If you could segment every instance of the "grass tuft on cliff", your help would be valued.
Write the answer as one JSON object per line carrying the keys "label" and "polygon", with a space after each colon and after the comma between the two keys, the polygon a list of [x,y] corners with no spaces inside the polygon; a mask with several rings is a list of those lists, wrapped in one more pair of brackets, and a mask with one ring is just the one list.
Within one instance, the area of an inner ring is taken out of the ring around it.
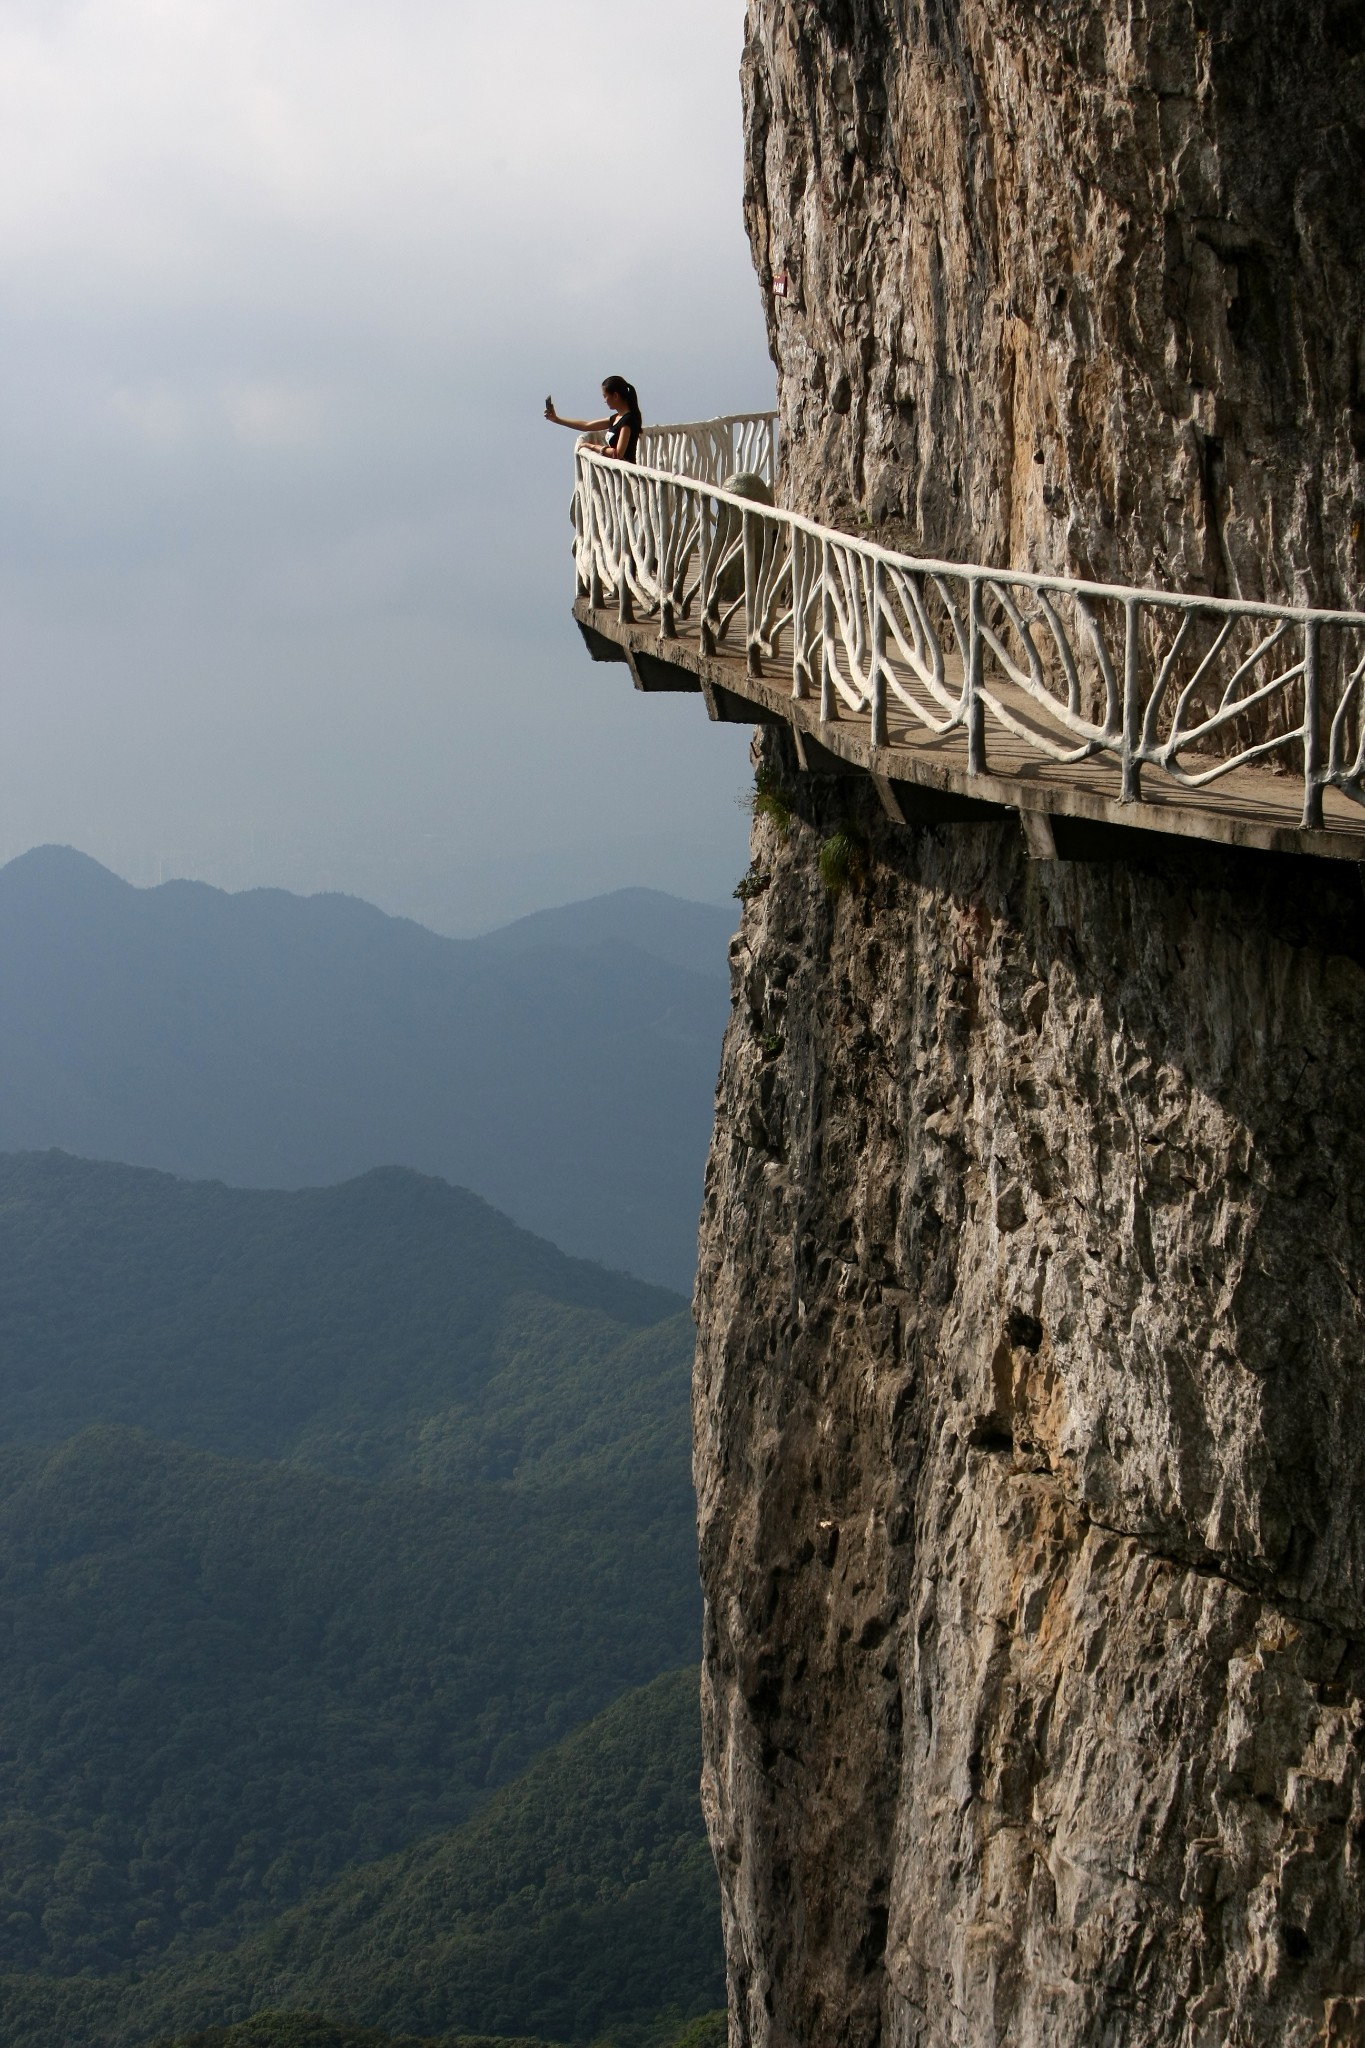
{"label": "grass tuft on cliff", "polygon": [[753,789],[743,801],[754,819],[762,818],[771,823],[782,838],[786,838],[790,831],[793,814],[779,775],[770,764],[763,764],[757,769]]}
{"label": "grass tuft on cliff", "polygon": [[819,854],[819,871],[826,890],[835,899],[860,880],[864,871],[867,854],[865,843],[856,835],[844,829],[827,837],[822,843]]}

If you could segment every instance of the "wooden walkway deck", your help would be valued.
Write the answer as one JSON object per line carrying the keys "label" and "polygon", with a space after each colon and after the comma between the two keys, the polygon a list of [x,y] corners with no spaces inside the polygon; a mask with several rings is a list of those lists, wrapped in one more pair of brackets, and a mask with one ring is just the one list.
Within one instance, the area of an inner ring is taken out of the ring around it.
{"label": "wooden walkway deck", "polygon": [[[890,697],[887,746],[872,746],[869,719],[841,706],[839,717],[822,723],[819,701],[792,698],[789,675],[755,678],[748,675],[743,647],[703,655],[695,623],[681,622],[676,639],[660,639],[657,620],[625,625],[614,608],[595,609],[581,599],[573,610],[593,658],[628,663],[637,689],[697,692],[704,697],[710,717],[727,722],[778,722],[791,727],[802,763],[814,772],[868,773],[874,780],[887,813],[903,822],[965,820],[1011,809],[1019,814],[1031,852],[1037,857],[1068,857],[1069,844],[1083,857],[1084,836],[1061,821],[1214,842],[1225,846],[1365,863],[1365,810],[1333,788],[1325,793],[1323,830],[1305,830],[1300,822],[1304,786],[1299,775],[1254,767],[1235,770],[1203,789],[1189,790],[1154,769],[1144,771],[1141,801],[1121,802],[1117,764],[1103,757],[1064,765],[1051,763],[993,722],[987,725],[987,773],[969,774],[965,733],[936,737]],[[1022,694],[1001,690],[1001,699],[1018,716],[1040,726],[1038,707]]]}

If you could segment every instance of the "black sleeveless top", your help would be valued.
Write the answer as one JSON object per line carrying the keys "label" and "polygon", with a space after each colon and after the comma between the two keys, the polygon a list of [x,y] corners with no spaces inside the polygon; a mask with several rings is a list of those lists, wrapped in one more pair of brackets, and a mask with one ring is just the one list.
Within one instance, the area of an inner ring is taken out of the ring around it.
{"label": "black sleeveless top", "polygon": [[631,408],[614,417],[613,424],[606,436],[606,446],[614,451],[619,460],[635,461],[639,434],[642,427],[642,416],[638,409]]}

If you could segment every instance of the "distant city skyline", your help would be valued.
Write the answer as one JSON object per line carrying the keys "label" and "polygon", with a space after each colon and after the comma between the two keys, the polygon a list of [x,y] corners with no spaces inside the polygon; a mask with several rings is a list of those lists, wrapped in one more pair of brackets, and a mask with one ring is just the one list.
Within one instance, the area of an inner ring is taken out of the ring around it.
{"label": "distant city skyline", "polygon": [[46,842],[72,844],[141,884],[175,873],[231,887],[339,888],[452,932],[476,930],[544,905],[635,883],[721,901],[744,865],[746,732],[708,726],[697,700],[639,699],[620,670],[589,665],[568,615],[570,439],[538,418],[546,389],[570,412],[592,404],[605,370],[631,375],[654,419],[767,404],[773,381],[740,215],[739,0],[641,10],[617,0],[495,11],[406,0],[382,11],[349,0],[204,0],[180,10],[112,0],[98,9],[0,0],[0,286],[10,369],[0,400],[0,857]]}

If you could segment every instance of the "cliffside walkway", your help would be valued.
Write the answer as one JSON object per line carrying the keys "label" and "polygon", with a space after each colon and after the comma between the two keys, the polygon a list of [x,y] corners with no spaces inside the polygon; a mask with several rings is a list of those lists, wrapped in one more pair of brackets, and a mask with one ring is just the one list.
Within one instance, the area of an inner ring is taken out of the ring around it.
{"label": "cliffside walkway", "polygon": [[576,616],[593,658],[628,662],[638,689],[698,691],[717,720],[788,723],[806,769],[870,774],[888,813],[901,821],[966,819],[1016,809],[1036,857],[1114,850],[1113,826],[1365,863],[1365,614],[1259,605],[909,557],[724,489],[742,471],[776,482],[776,416],[755,414],[645,430],[636,466],[577,451],[575,503]]}

